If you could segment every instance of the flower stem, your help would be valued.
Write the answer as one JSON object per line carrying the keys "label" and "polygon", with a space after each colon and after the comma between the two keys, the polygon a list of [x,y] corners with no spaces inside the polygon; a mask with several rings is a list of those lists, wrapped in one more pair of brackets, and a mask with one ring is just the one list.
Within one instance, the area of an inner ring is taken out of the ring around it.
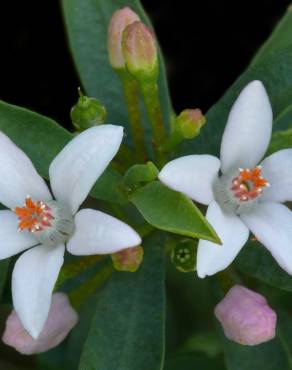
{"label": "flower stem", "polygon": [[136,81],[132,78],[128,72],[122,71],[118,73],[122,82],[124,98],[126,102],[130,124],[131,124],[131,128],[135,150],[136,156],[136,160],[143,162],[147,159],[146,150],[144,140],[144,132],[142,124],[139,103],[139,87]]}
{"label": "flower stem", "polygon": [[170,135],[171,136],[167,137],[159,148],[161,152],[167,153],[171,152],[180,144],[181,144],[184,139],[183,135],[182,135],[181,131],[174,129]]}
{"label": "flower stem", "polygon": [[153,141],[154,148],[156,157],[159,164],[160,165],[164,164],[164,154],[159,150],[159,146],[161,145],[164,140],[165,133],[164,130],[164,125],[161,107],[159,97],[158,85],[157,85],[156,81],[150,80],[144,80],[140,82],[140,86],[142,93],[148,116],[152,127]]}

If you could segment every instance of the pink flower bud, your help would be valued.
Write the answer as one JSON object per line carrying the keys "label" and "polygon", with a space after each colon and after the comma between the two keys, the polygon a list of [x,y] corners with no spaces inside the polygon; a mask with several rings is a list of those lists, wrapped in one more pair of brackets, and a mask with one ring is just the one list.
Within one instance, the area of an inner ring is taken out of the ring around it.
{"label": "pink flower bud", "polygon": [[189,139],[193,138],[198,135],[202,126],[206,123],[206,119],[204,115],[202,113],[200,109],[184,109],[179,115],[176,119],[176,124],[180,130],[182,134],[185,139]]}
{"label": "pink flower bud", "polygon": [[265,298],[261,295],[239,285],[236,285],[230,289],[224,298],[215,308],[215,315],[220,322],[224,330],[226,337],[240,344],[247,345],[257,345],[269,341],[275,337],[275,333],[277,317],[275,312],[269,307]]}
{"label": "pink flower bud", "polygon": [[127,67],[130,73],[137,79],[150,78],[156,79],[158,74],[158,64],[156,44],[154,35],[150,29],[144,24],[141,22],[137,21],[127,26],[123,34],[122,48]]}
{"label": "pink flower bud", "polygon": [[76,324],[78,320],[78,316],[75,310],[72,308],[66,295],[62,293],[53,294],[51,306],[47,320],[41,333],[36,341],[29,335],[23,327],[14,309],[7,319],[5,331],[1,340],[6,344],[14,348],[20,353],[28,355],[47,351],[61,343]]}
{"label": "pink flower bud", "polygon": [[122,52],[122,37],[124,29],[130,24],[136,21],[139,21],[139,16],[128,7],[125,7],[116,11],[113,15],[110,21],[108,31],[108,48],[110,63],[113,68],[120,69],[125,68],[125,63],[124,58]]}
{"label": "pink flower bud", "polygon": [[113,263],[115,269],[119,271],[124,271],[133,272],[137,271],[139,267],[143,260],[143,257],[144,251],[142,246],[136,246],[138,247],[129,248],[121,251],[117,253],[111,255],[111,256]]}

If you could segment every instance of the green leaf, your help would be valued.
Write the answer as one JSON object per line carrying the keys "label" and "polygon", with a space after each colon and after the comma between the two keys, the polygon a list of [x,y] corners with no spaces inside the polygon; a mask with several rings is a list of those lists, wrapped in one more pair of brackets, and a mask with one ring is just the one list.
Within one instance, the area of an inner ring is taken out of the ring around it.
{"label": "green leaf", "polygon": [[272,286],[285,290],[292,292],[292,277],[282,270],[267,250],[257,242],[250,242],[241,251],[239,256],[236,260],[236,266],[240,271],[260,280]]}
{"label": "green leaf", "polygon": [[[62,3],[65,22],[72,54],[79,76],[88,96],[96,97],[106,106],[108,113],[108,121],[114,124],[125,124],[128,120],[126,109],[121,90],[121,84],[118,77],[109,64],[107,48],[107,31],[109,22],[112,15],[117,9],[128,6],[135,11],[146,24],[150,25],[150,21],[145,14],[139,1],[135,0],[63,0]],[[169,122],[171,108],[170,103],[164,65],[161,52],[159,52],[159,62],[160,69],[159,80],[160,94],[165,122]]]}
{"label": "green leaf", "polygon": [[100,294],[87,340],[85,344],[80,364],[80,370],[161,370],[164,354],[164,331],[165,309],[164,284],[164,255],[160,240],[156,236],[144,241],[145,255],[143,263],[136,274],[128,273],[114,272],[111,279]]}
{"label": "green leaf", "polygon": [[154,181],[139,189],[131,195],[130,199],[137,208],[148,223],[157,228],[166,231],[182,235],[209,240],[220,244],[220,240],[212,227],[206,220],[200,211],[191,200],[181,193],[172,190],[157,181]]}
{"label": "green leaf", "polygon": [[284,131],[275,131],[272,136],[271,141],[267,152],[267,156],[277,151],[284,149],[292,148],[292,128]]}
{"label": "green leaf", "polygon": [[290,366],[291,369],[292,367],[292,319],[291,314],[283,310],[277,310],[277,332],[278,338],[279,338],[286,353]]}
{"label": "green leaf", "polygon": [[[74,136],[59,125],[53,120],[26,109],[8,104],[0,100],[0,130],[10,137],[11,140],[27,154],[34,164],[39,174],[48,180],[48,171],[50,163],[59,152]],[[107,169],[99,179],[90,194],[97,199],[119,203],[125,203],[126,199],[119,190],[118,185],[122,178],[119,173],[111,169]]]}
{"label": "green leaf", "polygon": [[252,60],[251,65],[257,64],[261,62],[270,52],[276,51],[289,45],[292,44],[292,6],[290,5],[282,19],[279,22],[271,35],[258,51]]}
{"label": "green leaf", "polygon": [[243,346],[230,341],[224,338],[223,342],[225,354],[225,358],[227,370],[290,370],[289,362],[286,354],[278,338],[277,338],[272,341],[256,346]]}
{"label": "green leaf", "polygon": [[51,162],[58,153],[73,137],[70,133],[60,126],[53,120],[26,109],[8,104],[0,100],[0,130],[10,137],[9,138],[29,156],[41,176],[48,178],[48,169]]}
{"label": "green leaf", "polygon": [[10,262],[10,259],[0,260],[0,299],[1,297],[4,289],[7,276]]}
{"label": "green leaf", "polygon": [[108,167],[98,180],[94,186],[92,190],[90,195],[98,199],[116,203],[123,204],[127,203],[127,200],[123,192],[121,191],[120,186],[122,179],[122,175],[116,171]]}

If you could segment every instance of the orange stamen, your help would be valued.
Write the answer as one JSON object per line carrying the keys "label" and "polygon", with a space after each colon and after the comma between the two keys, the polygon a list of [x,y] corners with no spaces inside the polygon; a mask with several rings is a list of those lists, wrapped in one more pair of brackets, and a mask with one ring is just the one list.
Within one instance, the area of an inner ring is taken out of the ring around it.
{"label": "orange stamen", "polygon": [[54,218],[51,213],[51,209],[44,203],[40,201],[34,202],[29,196],[25,200],[25,205],[22,207],[17,207],[13,210],[19,219],[19,223],[18,227],[20,231],[27,229],[32,232],[44,230],[44,227],[52,226],[50,221]]}
{"label": "orange stamen", "polygon": [[232,185],[231,189],[234,193],[235,197],[239,198],[242,201],[253,200],[263,193],[263,188],[269,186],[268,181],[261,176],[261,168],[262,167],[258,166],[253,169],[239,169],[239,175],[232,180]]}

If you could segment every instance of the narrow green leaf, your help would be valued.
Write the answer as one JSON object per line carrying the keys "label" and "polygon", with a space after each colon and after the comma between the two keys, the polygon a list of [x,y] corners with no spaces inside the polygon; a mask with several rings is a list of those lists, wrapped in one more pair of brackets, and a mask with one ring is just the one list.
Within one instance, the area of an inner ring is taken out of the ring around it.
{"label": "narrow green leaf", "polygon": [[[117,9],[128,6],[134,10],[147,25],[151,24],[138,0],[63,0],[62,2],[65,24],[67,30],[71,52],[82,83],[88,95],[99,99],[106,107],[108,111],[108,120],[110,123],[127,125],[128,118],[125,105],[122,94],[120,80],[109,64],[108,60],[107,45],[107,34],[108,26],[111,16]],[[162,55],[159,51],[159,58],[160,72],[159,79],[160,95],[163,108],[163,112],[165,121],[169,122],[171,108]]]}
{"label": "narrow green leaf", "polygon": [[292,127],[292,103],[286,107],[276,118],[274,121],[274,130],[284,130],[288,129]]}
{"label": "narrow green leaf", "polygon": [[0,101],[0,130],[10,137],[10,139],[28,155],[33,162],[37,170],[41,176],[48,178],[48,169],[51,162],[61,149],[70,141],[73,136],[67,131],[60,126],[53,120],[23,108],[19,107]]}
{"label": "narrow green leaf", "polygon": [[267,154],[268,155],[280,150],[285,149],[292,148],[292,128],[284,131],[275,131],[272,136],[270,144],[268,149]]}
{"label": "narrow green leaf", "polygon": [[8,272],[10,261],[10,259],[0,260],[0,300],[5,286],[5,285]]}
{"label": "narrow green leaf", "polygon": [[223,342],[225,354],[225,358],[227,370],[290,370],[288,359],[279,339],[277,338],[272,341],[256,346],[245,346],[237,344],[224,338]]}
{"label": "narrow green leaf", "polygon": [[[63,128],[54,121],[29,110],[0,101],[0,130],[10,137],[10,139],[30,157],[40,175],[48,179],[48,171],[50,163],[63,147],[73,138],[72,134]],[[127,201],[119,190],[118,185],[122,178],[119,173],[111,169],[107,169],[100,178],[90,194],[98,199],[119,203],[124,203]]]}
{"label": "narrow green leaf", "polygon": [[272,286],[285,290],[292,292],[292,277],[279,267],[271,255],[263,246],[256,242],[250,242],[243,248],[240,254],[236,260],[236,266],[240,271],[258,279]]}
{"label": "narrow green leaf", "polygon": [[286,353],[290,367],[291,369],[292,367],[292,315],[287,312],[283,310],[277,310],[277,334],[280,341]]}
{"label": "narrow green leaf", "polygon": [[212,227],[206,220],[200,211],[191,200],[181,193],[172,190],[157,181],[154,181],[139,189],[131,195],[130,199],[137,208],[148,223],[159,229],[178,234],[195,238],[199,238],[209,240],[220,244],[220,240]]}
{"label": "narrow green leaf", "polygon": [[274,30],[271,35],[258,51],[252,60],[251,65],[257,64],[261,62],[269,53],[280,49],[292,44],[292,5],[290,5],[282,18],[276,26]]}
{"label": "narrow green leaf", "polygon": [[163,365],[164,351],[164,324],[165,316],[164,279],[164,254],[161,243],[157,236],[153,236],[144,242],[145,256],[142,266],[135,274],[129,273],[114,272],[112,278],[100,294],[89,334],[84,347],[79,369],[84,370],[161,370]]}

